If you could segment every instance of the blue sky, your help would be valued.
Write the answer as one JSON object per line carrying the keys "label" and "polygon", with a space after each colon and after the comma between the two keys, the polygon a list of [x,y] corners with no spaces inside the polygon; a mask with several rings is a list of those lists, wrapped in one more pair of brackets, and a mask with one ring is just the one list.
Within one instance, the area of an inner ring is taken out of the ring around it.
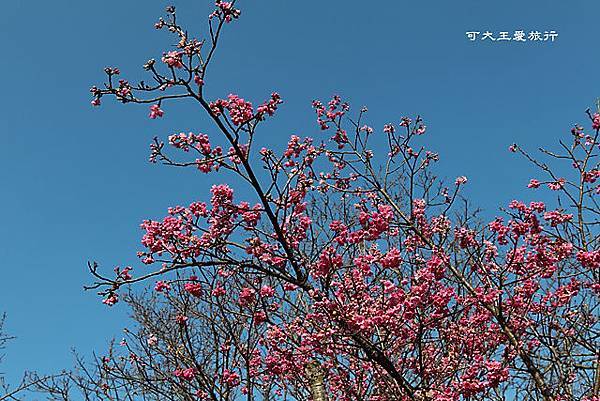
{"label": "blue sky", "polygon": [[[124,308],[106,309],[95,295],[81,289],[90,279],[86,271],[86,260],[96,259],[106,268],[135,263],[140,238],[139,223],[146,217],[160,217],[169,205],[182,204],[205,195],[210,178],[191,172],[147,164],[148,146],[153,136],[188,130],[212,132],[205,119],[192,104],[166,105],[164,119],[148,120],[146,107],[116,105],[106,100],[100,109],[90,107],[89,86],[103,81],[102,67],[115,64],[130,81],[144,77],[140,65],[170,48],[170,37],[152,28],[168,1],[53,1],[13,0],[3,5],[3,21],[0,25],[0,71],[2,91],[0,98],[0,213],[0,310],[8,312],[7,330],[16,337],[1,368],[14,380],[25,368],[49,371],[71,366],[71,347],[85,354],[101,350],[126,324]],[[595,0],[477,1],[305,1],[241,0],[242,18],[228,29],[206,90],[211,98],[234,92],[258,104],[276,89],[286,101],[276,117],[263,127],[260,140],[281,147],[292,133],[320,138],[309,102],[314,98],[325,99],[337,92],[358,108],[367,104],[370,124],[378,129],[403,115],[422,114],[428,125],[428,147],[441,153],[440,174],[449,178],[467,175],[469,197],[490,214],[520,194],[533,171],[506,150],[513,141],[530,148],[555,144],[577,122],[586,123],[583,111],[600,96],[598,37],[597,27],[600,4]],[[491,43],[467,41],[465,31],[513,31],[556,30],[560,36],[554,43]],[[182,21],[202,33],[210,1],[176,1]]]}

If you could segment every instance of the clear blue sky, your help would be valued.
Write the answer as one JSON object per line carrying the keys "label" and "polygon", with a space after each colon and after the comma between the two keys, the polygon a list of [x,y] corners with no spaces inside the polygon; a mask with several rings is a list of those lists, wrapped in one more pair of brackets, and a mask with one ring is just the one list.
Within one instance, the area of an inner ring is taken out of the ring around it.
{"label": "clear blue sky", "polygon": [[[0,310],[8,312],[8,331],[19,338],[11,344],[2,370],[14,378],[24,369],[48,371],[71,366],[71,346],[85,354],[102,348],[125,324],[123,308],[108,310],[93,293],[84,293],[81,286],[89,280],[85,261],[96,258],[105,268],[135,263],[140,238],[139,223],[146,217],[160,217],[168,206],[204,196],[207,176],[147,164],[148,145],[153,136],[188,130],[212,132],[192,106],[167,107],[164,119],[148,120],[146,107],[124,107],[105,101],[100,110],[90,107],[89,87],[103,79],[102,67],[116,64],[129,79],[142,78],[141,64],[170,47],[167,35],[154,30],[153,24],[168,3],[163,1],[48,1],[14,0],[3,2],[0,29],[0,70],[2,94],[0,98],[0,213]],[[355,106],[368,105],[371,124],[377,128],[404,115],[423,114],[429,128],[429,147],[441,153],[440,173],[452,179],[463,174],[469,177],[468,190],[471,197],[491,214],[524,189],[531,169],[506,151],[509,144],[516,141],[530,148],[567,136],[571,124],[586,121],[583,112],[600,94],[598,36],[599,1],[593,0],[480,1],[325,1],[257,0],[240,2],[244,17],[227,32],[208,91],[214,98],[233,91],[258,103],[277,89],[286,103],[262,133],[262,140],[281,146],[291,134],[319,136],[309,101],[339,92]],[[556,30],[560,35],[555,43],[474,43],[466,40],[465,31]],[[176,1],[183,22],[202,30],[210,6],[208,1]]]}

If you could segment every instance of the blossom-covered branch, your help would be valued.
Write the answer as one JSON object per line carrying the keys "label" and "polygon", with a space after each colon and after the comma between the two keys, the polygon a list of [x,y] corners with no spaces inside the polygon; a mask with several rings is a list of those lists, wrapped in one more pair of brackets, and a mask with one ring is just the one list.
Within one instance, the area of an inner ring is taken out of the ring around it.
{"label": "blossom-covered branch", "polygon": [[[316,136],[291,136],[285,150],[258,149],[255,141],[283,101],[277,92],[258,106],[236,94],[208,99],[205,89],[211,81],[207,72],[224,28],[241,15],[234,2],[217,1],[209,18],[207,39],[194,39],[178,24],[174,7],[155,25],[176,35],[178,50],[163,53],[161,66],[152,59],[145,66],[154,84],[115,82],[120,70],[108,67],[104,88],[92,87],[94,106],[108,95],[123,103],[150,103],[149,118],[160,118],[183,97],[196,103],[212,124],[198,132],[170,134],[166,143],[156,137],[151,144],[150,162],[198,170],[199,174],[232,173],[236,180],[210,187],[210,200],[170,208],[164,218],[142,222],[141,267],[114,268],[115,275],[103,275],[95,263],[90,264],[93,284],[109,306],[123,299],[133,308],[137,326],[119,346],[97,360],[93,371],[82,362],[79,386],[99,399],[137,398],[138,393],[157,399],[268,400],[283,399],[380,400],[503,400],[508,398],[553,401],[580,400],[595,401],[600,388],[598,302],[600,283],[598,152],[599,114],[588,111],[589,125],[576,125],[555,150],[541,149],[542,162],[515,144],[509,147],[536,165],[543,175],[529,180],[528,190],[549,190],[556,202],[513,202],[489,223],[463,197],[460,190],[469,182],[463,175],[448,183],[438,177],[434,167],[440,156],[426,146],[427,128],[422,117],[404,117],[375,129],[368,124],[366,107],[355,112],[338,96],[312,103],[316,116]],[[247,199],[239,199],[236,190],[245,185]],[[147,292],[136,293],[145,283]]]}

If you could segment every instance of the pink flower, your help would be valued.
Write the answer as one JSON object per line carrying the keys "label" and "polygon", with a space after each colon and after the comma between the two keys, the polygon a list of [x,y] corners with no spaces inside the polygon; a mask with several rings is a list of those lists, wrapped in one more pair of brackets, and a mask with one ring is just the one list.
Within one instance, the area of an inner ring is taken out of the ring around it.
{"label": "pink flower", "polygon": [[600,113],[595,113],[593,116],[592,128],[595,130],[599,130],[600,128]]}
{"label": "pink flower", "polygon": [[467,181],[467,177],[465,176],[460,176],[456,178],[455,183],[457,185],[461,185],[466,183]]}
{"label": "pink flower", "polygon": [[113,67],[106,67],[104,70],[106,74],[111,75],[119,75],[120,73],[120,72],[119,68]]}
{"label": "pink flower", "polygon": [[170,286],[167,282],[161,281],[157,281],[155,285],[154,290],[158,292],[164,292],[169,291],[171,287]]}
{"label": "pink flower", "polygon": [[414,129],[414,133],[417,135],[423,135],[426,131],[426,126],[424,124],[420,124]]}
{"label": "pink flower", "polygon": [[108,306],[112,306],[118,302],[118,295],[115,293],[111,293],[108,297],[103,300],[102,302]]}
{"label": "pink flower", "polygon": [[277,106],[282,103],[280,95],[276,92],[273,92],[270,100],[257,107],[257,114],[263,117],[265,113],[271,117],[277,109]]}
{"label": "pink flower", "polygon": [[554,191],[555,191],[559,190],[563,188],[566,181],[564,178],[559,178],[556,182],[552,182],[547,184],[548,188]]}
{"label": "pink flower", "polygon": [[150,111],[149,116],[151,119],[156,119],[157,117],[161,117],[164,115],[164,111],[162,110],[158,104],[155,104],[150,107]]}
{"label": "pink flower", "polygon": [[239,374],[228,369],[225,369],[223,372],[222,379],[223,383],[231,387],[237,386],[240,382],[240,378]]}
{"label": "pink flower", "polygon": [[238,301],[241,306],[246,306],[254,302],[255,298],[255,293],[256,293],[254,289],[248,287],[244,287],[240,292],[239,297],[239,301]]}
{"label": "pink flower", "polygon": [[589,183],[594,183],[600,176],[600,170],[596,169],[593,169],[588,172],[583,172],[582,175],[583,181]]}
{"label": "pink flower", "polygon": [[222,16],[225,22],[229,23],[234,19],[238,19],[242,11],[234,8],[232,2],[227,2],[219,0],[216,0],[215,5],[216,3],[217,9],[215,12],[210,15],[210,18],[217,16]]}
{"label": "pink flower", "polygon": [[118,278],[125,281],[132,279],[132,275],[129,272],[133,269],[129,266],[127,266],[121,270],[117,265],[114,270],[117,277]]}
{"label": "pink flower", "polygon": [[216,297],[220,297],[226,294],[226,291],[224,287],[219,284],[211,291],[212,296]]}
{"label": "pink flower", "polygon": [[185,291],[196,297],[200,297],[202,294],[202,287],[200,283],[193,283],[189,282],[191,283],[186,283],[184,286]]}
{"label": "pink flower", "polygon": [[555,211],[551,211],[544,213],[544,216],[543,216],[545,220],[550,221],[550,223],[552,227],[556,227],[557,225],[565,223],[573,219],[573,214],[564,214],[558,211],[559,210],[553,210]]}
{"label": "pink flower", "polygon": [[241,211],[242,218],[247,225],[248,228],[256,226],[261,216],[260,212],[262,208],[261,208],[260,204],[256,204],[252,209],[247,202],[241,202],[238,206],[240,213]]}
{"label": "pink flower", "polygon": [[578,261],[585,267],[595,269],[600,267],[600,249],[595,251],[591,251],[587,252],[581,251],[576,255]]}
{"label": "pink flower", "polygon": [[99,106],[100,106],[101,102],[100,98],[98,97],[96,98],[91,101],[91,105],[96,107]]}
{"label": "pink flower", "polygon": [[261,311],[257,311],[254,315],[254,319],[257,325],[265,322],[267,320],[267,316],[265,312]]}
{"label": "pink flower", "polygon": [[[216,117],[222,114],[224,110],[228,110],[229,114],[234,125],[240,125],[246,123],[254,117],[253,107],[252,103],[246,101],[242,98],[234,94],[230,94],[227,99],[218,99],[209,104],[211,110]],[[270,107],[274,111],[273,106]],[[267,112],[266,108],[263,112]]]}
{"label": "pink flower", "polygon": [[385,255],[381,260],[381,263],[383,267],[394,269],[398,268],[401,262],[402,262],[401,257],[400,251],[396,248],[391,248]]}
{"label": "pink flower", "polygon": [[540,184],[540,182],[536,179],[531,179],[527,187],[530,188],[539,188]]}
{"label": "pink flower", "polygon": [[400,126],[407,127],[411,124],[412,120],[408,117],[401,117],[401,119]]}
{"label": "pink flower", "polygon": [[162,56],[162,61],[170,67],[177,68],[181,68],[183,67],[182,58],[182,53],[180,52],[175,51],[171,51]]}
{"label": "pink flower", "polygon": [[342,256],[336,253],[334,247],[327,247],[321,254],[318,262],[313,268],[313,274],[316,278],[325,277],[329,274],[331,270],[341,267],[343,263],[343,259]]}
{"label": "pink flower", "polygon": [[260,296],[264,298],[273,297],[275,294],[275,290],[271,287],[267,285],[265,285],[261,287],[260,292]]}
{"label": "pink flower", "polygon": [[485,364],[488,371],[487,373],[487,377],[491,387],[496,387],[500,383],[508,380],[509,376],[509,371],[507,367],[502,366],[502,363],[495,361],[487,361]]}
{"label": "pink flower", "polygon": [[188,368],[186,369],[177,369],[173,372],[174,376],[175,376],[184,380],[189,381],[193,380],[195,376],[196,372],[194,368]]}

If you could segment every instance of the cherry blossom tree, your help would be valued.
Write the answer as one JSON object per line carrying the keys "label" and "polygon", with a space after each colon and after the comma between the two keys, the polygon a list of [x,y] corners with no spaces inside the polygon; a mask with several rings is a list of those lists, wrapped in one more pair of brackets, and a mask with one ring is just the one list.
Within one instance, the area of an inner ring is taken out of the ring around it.
{"label": "cherry blossom tree", "polygon": [[[225,94],[210,85],[210,70],[224,31],[242,15],[235,2],[216,1],[205,38],[195,38],[178,22],[174,6],[154,26],[175,36],[176,48],[143,65],[151,79],[134,84],[121,77],[119,68],[106,67],[106,83],[91,89],[94,107],[110,97],[124,104],[147,104],[150,119],[162,118],[181,101],[194,102],[211,123],[191,133],[173,133],[165,140],[156,137],[150,147],[150,162],[223,176],[224,183],[210,187],[210,199],[171,207],[164,218],[143,221],[139,267],[115,268],[112,276],[90,262],[94,281],[88,288],[97,290],[109,307],[122,300],[131,307],[135,323],[124,339],[90,365],[82,360],[72,378],[87,399],[250,400],[546,400],[600,400],[598,297],[600,289],[598,133],[600,129],[600,114],[587,110],[588,124],[574,126],[554,150],[542,149],[538,159],[517,145],[509,147],[540,169],[524,191],[545,191],[552,203],[512,201],[493,221],[486,221],[461,195],[466,176],[446,184],[434,171],[439,155],[426,148],[426,125],[421,117],[405,117],[376,129],[368,125],[366,107],[355,111],[337,95],[327,101],[313,100],[317,137],[291,136],[283,153],[255,145],[284,100],[276,92],[257,105],[237,94]],[[385,148],[371,146],[376,135],[384,139]]]}

